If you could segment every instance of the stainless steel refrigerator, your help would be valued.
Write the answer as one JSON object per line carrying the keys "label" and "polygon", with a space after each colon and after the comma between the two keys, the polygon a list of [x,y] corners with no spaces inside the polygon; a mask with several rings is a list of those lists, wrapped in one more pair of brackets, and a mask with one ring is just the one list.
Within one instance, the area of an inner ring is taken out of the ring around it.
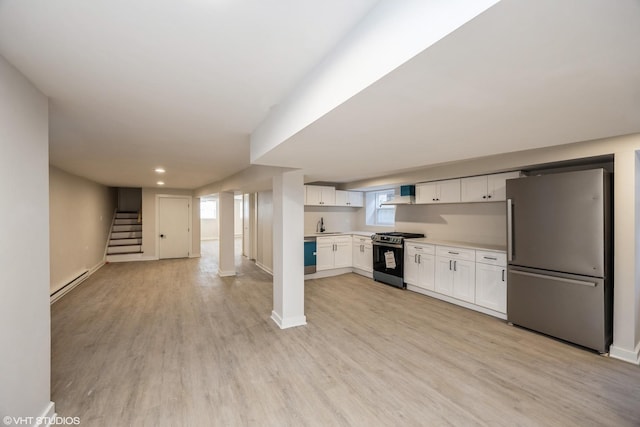
{"label": "stainless steel refrigerator", "polygon": [[611,175],[603,169],[585,170],[519,178],[507,180],[507,240],[508,252],[507,317],[509,322],[601,352],[606,354],[612,339],[612,316],[613,288],[611,254]]}

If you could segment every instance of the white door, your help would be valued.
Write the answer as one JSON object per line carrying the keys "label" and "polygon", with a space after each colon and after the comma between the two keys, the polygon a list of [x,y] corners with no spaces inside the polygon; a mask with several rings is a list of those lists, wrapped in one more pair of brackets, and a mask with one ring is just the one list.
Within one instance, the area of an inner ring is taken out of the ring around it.
{"label": "white door", "polygon": [[189,224],[190,211],[189,207],[190,203],[190,198],[166,197],[159,197],[158,208],[159,259],[174,258],[183,258],[189,256],[190,248],[191,244]]}

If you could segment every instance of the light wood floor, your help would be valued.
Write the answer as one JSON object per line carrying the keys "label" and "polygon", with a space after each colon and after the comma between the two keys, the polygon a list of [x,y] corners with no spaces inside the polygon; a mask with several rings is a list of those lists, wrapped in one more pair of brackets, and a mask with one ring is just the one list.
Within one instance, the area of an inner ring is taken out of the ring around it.
{"label": "light wood floor", "polygon": [[399,426],[470,426],[640,426],[640,369],[507,324],[502,321],[408,291],[401,291],[353,274],[305,282],[307,326],[280,331],[269,318],[272,307],[271,277],[240,258],[238,277],[219,279],[212,243],[208,244],[201,259],[109,264],[52,306],[52,396],[59,416],[80,416],[82,426]]}

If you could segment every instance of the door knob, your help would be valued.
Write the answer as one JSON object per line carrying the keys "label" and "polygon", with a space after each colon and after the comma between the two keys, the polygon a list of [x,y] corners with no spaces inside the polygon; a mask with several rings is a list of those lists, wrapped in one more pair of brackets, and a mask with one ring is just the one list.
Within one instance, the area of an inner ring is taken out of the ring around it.
{"label": "door knob", "polygon": [[162,238],[165,238],[165,235],[164,234],[160,234],[161,239]]}

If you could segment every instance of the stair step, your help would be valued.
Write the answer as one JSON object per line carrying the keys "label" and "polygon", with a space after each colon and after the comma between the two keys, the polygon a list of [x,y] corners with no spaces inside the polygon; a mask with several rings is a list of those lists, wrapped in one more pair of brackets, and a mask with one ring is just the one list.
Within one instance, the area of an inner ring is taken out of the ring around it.
{"label": "stair step", "polygon": [[142,229],[142,225],[140,224],[128,224],[126,225],[114,225],[112,231],[113,232],[124,232],[141,231]]}
{"label": "stair step", "polygon": [[114,225],[136,224],[138,224],[138,222],[137,218],[138,217],[134,218],[115,219]]}
{"label": "stair step", "polygon": [[138,253],[142,252],[141,249],[141,245],[123,245],[121,246],[110,246],[107,251],[107,255],[118,254]]}
{"label": "stair step", "polygon": [[116,219],[137,219],[138,217],[138,213],[136,212],[119,212],[117,213],[116,214]]}
{"label": "stair step", "polygon": [[142,260],[144,256],[144,252],[136,252],[138,253],[122,254],[115,254],[107,255],[105,259],[106,262],[121,262],[138,261]]}
{"label": "stair step", "polygon": [[141,245],[143,239],[139,238],[132,238],[116,239],[112,238],[109,242],[109,247],[117,246],[130,245]]}
{"label": "stair step", "polygon": [[125,231],[121,232],[112,232],[111,237],[111,239],[125,239],[142,238],[142,232],[140,231]]}

